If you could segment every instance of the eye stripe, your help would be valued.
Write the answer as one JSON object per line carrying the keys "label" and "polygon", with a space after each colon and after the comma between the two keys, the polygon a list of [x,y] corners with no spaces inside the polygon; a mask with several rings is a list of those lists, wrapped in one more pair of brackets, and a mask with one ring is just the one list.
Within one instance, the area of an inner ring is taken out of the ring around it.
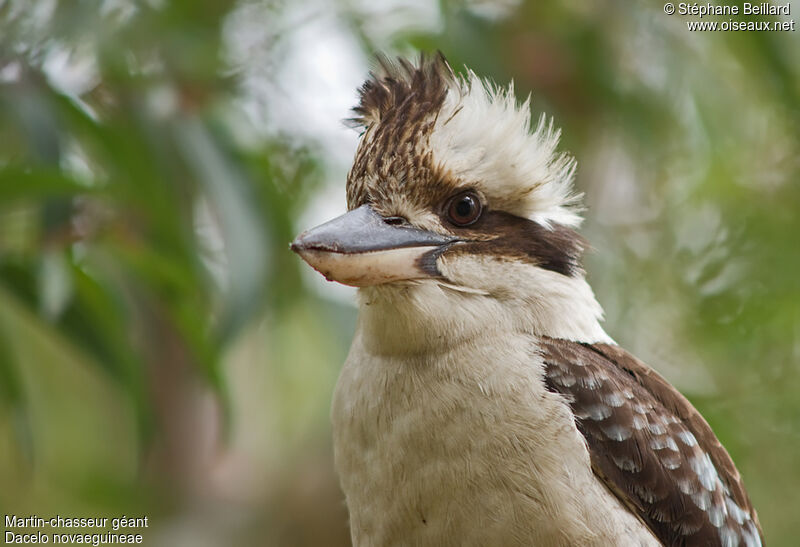
{"label": "eye stripe", "polygon": [[449,254],[463,253],[470,254],[492,255],[502,258],[526,261],[541,268],[567,276],[573,277],[582,273],[581,258],[584,250],[587,245],[583,237],[573,230],[565,226],[556,224],[546,228],[537,222],[501,211],[486,211],[472,226],[458,229],[458,235],[467,242],[449,247],[445,252]]}

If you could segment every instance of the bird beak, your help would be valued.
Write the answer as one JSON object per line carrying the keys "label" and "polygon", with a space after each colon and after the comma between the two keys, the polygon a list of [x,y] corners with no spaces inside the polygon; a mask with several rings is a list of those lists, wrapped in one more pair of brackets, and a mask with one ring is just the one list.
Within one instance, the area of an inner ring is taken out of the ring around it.
{"label": "bird beak", "polygon": [[363,205],[339,217],[302,233],[291,243],[290,248],[297,253],[311,266],[330,280],[353,286],[362,287],[398,281],[433,277],[437,275],[435,264],[438,249],[457,240],[456,238],[404,225],[391,224],[368,205]]}

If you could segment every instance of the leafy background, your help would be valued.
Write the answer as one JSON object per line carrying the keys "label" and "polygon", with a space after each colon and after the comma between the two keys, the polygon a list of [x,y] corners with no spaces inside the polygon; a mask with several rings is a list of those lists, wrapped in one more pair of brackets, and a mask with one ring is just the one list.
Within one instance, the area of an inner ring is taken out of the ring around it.
{"label": "leafy background", "polygon": [[579,158],[578,185],[588,204],[584,232],[596,249],[587,259],[589,276],[607,313],[607,331],[682,389],[710,421],[746,479],[770,545],[793,545],[800,530],[800,214],[800,33],[689,32],[683,19],[654,2],[345,0],[272,1],[166,0],[0,0],[0,513],[150,516],[144,539],[150,545],[347,545],[346,514],[332,469],[328,412],[331,391],[352,334],[356,314],[351,291],[323,283],[286,249],[294,233],[344,210],[343,180],[358,136],[341,126],[376,50],[398,55],[440,48],[457,68],[465,64],[502,84],[513,79],[520,99],[532,91],[535,111],[550,114],[563,129],[563,146]]}

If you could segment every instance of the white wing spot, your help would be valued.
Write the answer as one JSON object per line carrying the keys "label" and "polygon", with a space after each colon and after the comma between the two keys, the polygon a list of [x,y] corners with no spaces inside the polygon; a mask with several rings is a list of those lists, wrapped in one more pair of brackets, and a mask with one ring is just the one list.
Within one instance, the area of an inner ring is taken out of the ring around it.
{"label": "white wing spot", "polygon": [[707,453],[703,453],[701,457],[694,457],[690,459],[690,465],[692,469],[697,475],[703,487],[710,491],[712,491],[716,489],[718,478],[717,472],[710,458]]}
{"label": "white wing spot", "polygon": [[677,452],[679,451],[677,444],[672,437],[667,437],[667,447],[671,450]]}
{"label": "white wing spot", "polygon": [[585,388],[591,390],[598,389],[602,384],[602,380],[594,376],[590,375],[580,380],[581,385]]}
{"label": "white wing spot", "polygon": [[654,450],[662,450],[668,446],[664,437],[653,437],[650,442],[650,447]]}
{"label": "white wing spot", "polygon": [[560,377],[559,382],[563,387],[571,387],[576,383],[576,379],[575,377],[570,375],[564,374],[564,375]]}
{"label": "white wing spot", "polygon": [[702,490],[691,496],[693,501],[697,507],[704,511],[706,511],[710,508],[711,504],[711,494],[706,490]]}
{"label": "white wing spot", "polygon": [[601,397],[603,401],[610,406],[617,408],[623,406],[625,401],[620,393],[616,392],[605,394]]}
{"label": "white wing spot", "polygon": [[697,441],[694,435],[690,431],[684,430],[680,430],[678,434],[679,439],[686,445],[690,447],[697,445]]}
{"label": "white wing spot", "polygon": [[633,472],[637,472],[641,470],[640,466],[635,463],[632,459],[625,457],[617,458],[619,457],[613,457],[614,463],[621,469],[625,471]]}
{"label": "white wing spot", "polygon": [[690,495],[695,493],[699,490],[698,487],[698,483],[694,480],[683,478],[678,478],[677,481],[677,485],[680,491],[685,494]]}
{"label": "white wing spot", "polygon": [[762,547],[761,539],[755,526],[753,522],[748,522],[744,536],[746,547]]}
{"label": "white wing spot", "polygon": [[728,513],[732,516],[737,523],[741,524],[750,519],[749,515],[745,512],[730,498],[727,496],[725,500]]}
{"label": "white wing spot", "polygon": [[720,537],[723,547],[737,547],[739,543],[738,538],[739,540],[738,534],[728,526],[723,526],[725,527],[720,528]]}
{"label": "white wing spot", "polygon": [[602,404],[594,404],[586,408],[584,412],[588,417],[594,421],[600,421],[610,417],[613,414],[610,408]]}
{"label": "white wing spot", "polygon": [[617,441],[622,441],[627,439],[631,437],[632,433],[630,429],[619,424],[611,424],[607,426],[601,426],[602,431],[609,439]]}
{"label": "white wing spot", "polygon": [[718,528],[722,526],[724,522],[724,518],[727,512],[724,506],[715,504],[707,511],[711,524]]}
{"label": "white wing spot", "polygon": [[679,468],[681,464],[680,458],[675,454],[669,453],[665,453],[668,455],[664,456],[662,455],[660,458],[662,465],[668,469],[673,470]]}

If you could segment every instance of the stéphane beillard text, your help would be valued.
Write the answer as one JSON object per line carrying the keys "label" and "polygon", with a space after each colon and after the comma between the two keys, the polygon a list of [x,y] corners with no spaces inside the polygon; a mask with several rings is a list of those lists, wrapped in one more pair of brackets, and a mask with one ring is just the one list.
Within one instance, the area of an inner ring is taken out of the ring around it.
{"label": "st\u00e9phane beillard text", "polygon": [[716,4],[708,3],[696,3],[679,3],[677,7],[677,14],[682,15],[698,16],[701,18],[707,15],[790,15],[791,5],[791,1],[783,5],[766,2],[758,3],[743,3],[741,7],[737,5]]}

